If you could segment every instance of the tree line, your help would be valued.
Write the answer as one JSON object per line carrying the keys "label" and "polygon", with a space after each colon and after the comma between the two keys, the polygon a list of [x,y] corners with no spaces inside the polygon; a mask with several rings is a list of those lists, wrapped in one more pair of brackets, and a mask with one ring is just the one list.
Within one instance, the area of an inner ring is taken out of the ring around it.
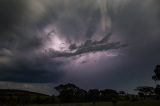
{"label": "tree line", "polygon": [[[18,104],[44,104],[63,103],[74,103],[91,102],[94,104],[97,102],[111,102],[115,104],[119,101],[130,101],[134,102],[134,101],[150,99],[155,100],[160,100],[160,85],[157,84],[155,88],[154,87],[146,86],[140,86],[135,89],[134,90],[138,93],[136,94],[129,94],[124,91],[118,91],[111,89],[102,89],[104,90],[94,89],[85,90],[81,88],[80,88],[74,84],[70,83],[66,83],[68,84],[61,84],[55,87],[55,88],[59,93],[58,97],[54,95],[50,96],[36,93],[20,91],[13,91],[15,92],[7,91],[6,93],[3,91],[0,92],[0,105],[5,104],[7,104],[15,106]],[[155,73],[152,78],[156,83],[160,80],[160,65],[157,65],[154,70],[154,74]]]}
{"label": "tree line", "polygon": [[115,90],[109,89],[100,90],[96,89],[91,89],[87,91],[76,86],[76,85],[70,83],[66,84],[62,84],[54,88],[59,92],[59,96],[58,97],[61,101],[62,102],[92,102],[94,103],[98,101],[117,101],[119,97],[119,93]]}
{"label": "tree line", "polygon": [[[159,100],[160,98],[160,86],[158,83],[154,89],[154,87],[146,86],[141,86],[136,88],[135,91],[137,91],[139,96],[144,98],[145,99],[147,97],[152,97],[150,96],[155,97],[157,97],[155,98]],[[154,71],[155,74],[152,76],[152,79],[156,82],[160,80],[160,65],[156,65]]]}
{"label": "tree line", "polygon": [[[124,91],[118,91],[110,89],[98,90],[100,89],[91,89],[87,91],[76,86],[76,85],[70,83],[66,84],[61,84],[54,88],[59,92],[59,94],[58,98],[59,98],[61,102],[92,102],[94,103],[100,101],[108,101],[115,102],[125,100],[129,100],[134,101],[142,99],[150,98],[151,99],[155,99],[159,100],[160,98],[160,85],[156,84],[158,85],[154,88],[155,87],[145,86],[140,86],[135,89],[134,89],[137,93],[137,95],[134,95],[128,94]],[[152,76],[152,78],[155,82],[159,80],[160,80],[160,65],[156,65],[155,69],[154,70],[155,75]]]}

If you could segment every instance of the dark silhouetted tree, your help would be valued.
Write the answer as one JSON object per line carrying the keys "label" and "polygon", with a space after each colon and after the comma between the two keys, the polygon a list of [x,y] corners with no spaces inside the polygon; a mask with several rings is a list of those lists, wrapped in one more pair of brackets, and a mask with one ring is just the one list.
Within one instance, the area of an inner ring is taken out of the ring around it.
{"label": "dark silhouetted tree", "polygon": [[54,88],[59,92],[59,98],[60,98],[62,102],[79,102],[83,100],[85,100],[85,99],[87,92],[85,90],[81,89],[75,85],[70,83],[64,85],[62,84]]}
{"label": "dark silhouetted tree", "polygon": [[88,99],[91,103],[92,101],[94,105],[99,99],[100,95],[100,91],[97,89],[90,89],[88,92]]}
{"label": "dark silhouetted tree", "polygon": [[128,100],[127,93],[124,91],[120,91],[118,92],[119,98],[119,100]]}
{"label": "dark silhouetted tree", "polygon": [[115,90],[110,89],[107,89],[99,91],[101,92],[101,100],[104,101],[108,101],[117,102],[119,98],[119,95],[117,91]]}
{"label": "dark silhouetted tree", "polygon": [[121,96],[125,96],[126,95],[125,91],[119,91],[119,95]]}
{"label": "dark silhouetted tree", "polygon": [[134,90],[137,91],[139,96],[142,97],[144,97],[144,100],[146,96],[151,96],[154,92],[154,88],[153,87],[145,86],[142,86],[138,87]]}
{"label": "dark silhouetted tree", "polygon": [[[156,65],[155,69],[154,70],[155,75],[152,76],[152,79],[155,81],[160,80],[160,65]],[[160,85],[157,85],[154,91],[157,96],[157,100],[158,99],[160,98]]]}
{"label": "dark silhouetted tree", "polygon": [[160,65],[157,65],[154,70],[155,75],[153,76],[152,77],[153,80],[155,81],[160,80]]}
{"label": "dark silhouetted tree", "polygon": [[77,101],[80,102],[87,102],[87,91],[83,90],[84,89],[79,89],[76,93],[75,91],[75,96]]}
{"label": "dark silhouetted tree", "polygon": [[157,95],[157,99],[160,99],[160,85],[157,85],[155,89],[155,94]]}

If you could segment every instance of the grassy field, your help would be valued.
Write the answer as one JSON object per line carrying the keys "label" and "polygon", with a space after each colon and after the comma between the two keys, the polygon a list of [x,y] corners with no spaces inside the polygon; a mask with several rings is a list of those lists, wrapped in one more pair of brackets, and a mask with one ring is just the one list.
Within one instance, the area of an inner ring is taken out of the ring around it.
{"label": "grassy field", "polygon": [[31,105],[34,106],[160,106],[160,101],[140,101],[136,102],[118,102],[117,104],[113,104],[110,102],[102,102],[94,104],[90,103],[78,103],[68,104],[70,103],[66,104],[58,104],[44,105]]}

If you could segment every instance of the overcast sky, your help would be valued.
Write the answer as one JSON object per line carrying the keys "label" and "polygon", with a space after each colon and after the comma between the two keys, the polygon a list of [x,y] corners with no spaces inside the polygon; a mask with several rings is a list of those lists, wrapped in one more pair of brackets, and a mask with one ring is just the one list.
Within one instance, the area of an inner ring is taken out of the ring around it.
{"label": "overcast sky", "polygon": [[[160,4],[159,0],[0,0],[0,82],[0,88],[17,88],[26,89],[26,84],[28,89],[45,93],[52,92],[53,86],[62,83],[66,83],[70,82],[75,84],[84,89],[93,88],[97,88],[101,89],[108,88],[132,92],[135,87],[141,85],[147,85],[154,86],[154,82],[152,80],[153,70],[156,64],[160,64]],[[43,85],[47,86],[40,90]],[[12,82],[13,86],[9,86]]]}

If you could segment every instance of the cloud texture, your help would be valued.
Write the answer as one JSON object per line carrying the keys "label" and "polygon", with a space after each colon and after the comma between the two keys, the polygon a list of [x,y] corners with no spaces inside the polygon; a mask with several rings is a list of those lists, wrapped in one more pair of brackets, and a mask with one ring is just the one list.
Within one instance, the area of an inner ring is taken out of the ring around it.
{"label": "cloud texture", "polygon": [[[136,84],[136,80],[149,80],[149,76],[151,76],[152,71],[148,71],[152,69],[153,65],[159,63],[159,54],[160,22],[159,20],[160,16],[160,7],[159,9],[160,2],[156,0],[93,0],[24,0],[1,0],[0,3],[0,72],[0,80],[4,81],[40,83],[57,82],[61,80],[70,81],[77,72],[72,66],[75,66],[76,62],[80,60],[84,57],[86,58],[77,65],[83,70],[92,70],[93,67],[99,77],[95,78],[92,74],[86,74],[88,82],[94,79],[98,80],[92,85],[102,87],[108,84],[119,83],[124,84],[124,81],[129,80],[128,84]],[[69,72],[68,70],[73,70],[71,76],[63,77]],[[105,70],[109,70],[114,71],[111,75]],[[107,52],[111,52],[111,55],[101,55]],[[119,70],[118,72],[114,74],[115,70]],[[86,57],[92,54],[91,58]],[[79,83],[83,82],[83,79],[79,81]],[[112,80],[111,76],[116,79]],[[115,57],[114,53],[118,54]],[[80,79],[85,76],[80,76]],[[75,82],[78,82],[75,77]],[[90,64],[89,61],[93,61]],[[145,75],[140,73],[146,73]],[[114,88],[117,85],[113,85]],[[104,70],[103,72],[99,70]],[[99,58],[99,60],[95,59]],[[105,83],[98,83],[103,82]]]}

